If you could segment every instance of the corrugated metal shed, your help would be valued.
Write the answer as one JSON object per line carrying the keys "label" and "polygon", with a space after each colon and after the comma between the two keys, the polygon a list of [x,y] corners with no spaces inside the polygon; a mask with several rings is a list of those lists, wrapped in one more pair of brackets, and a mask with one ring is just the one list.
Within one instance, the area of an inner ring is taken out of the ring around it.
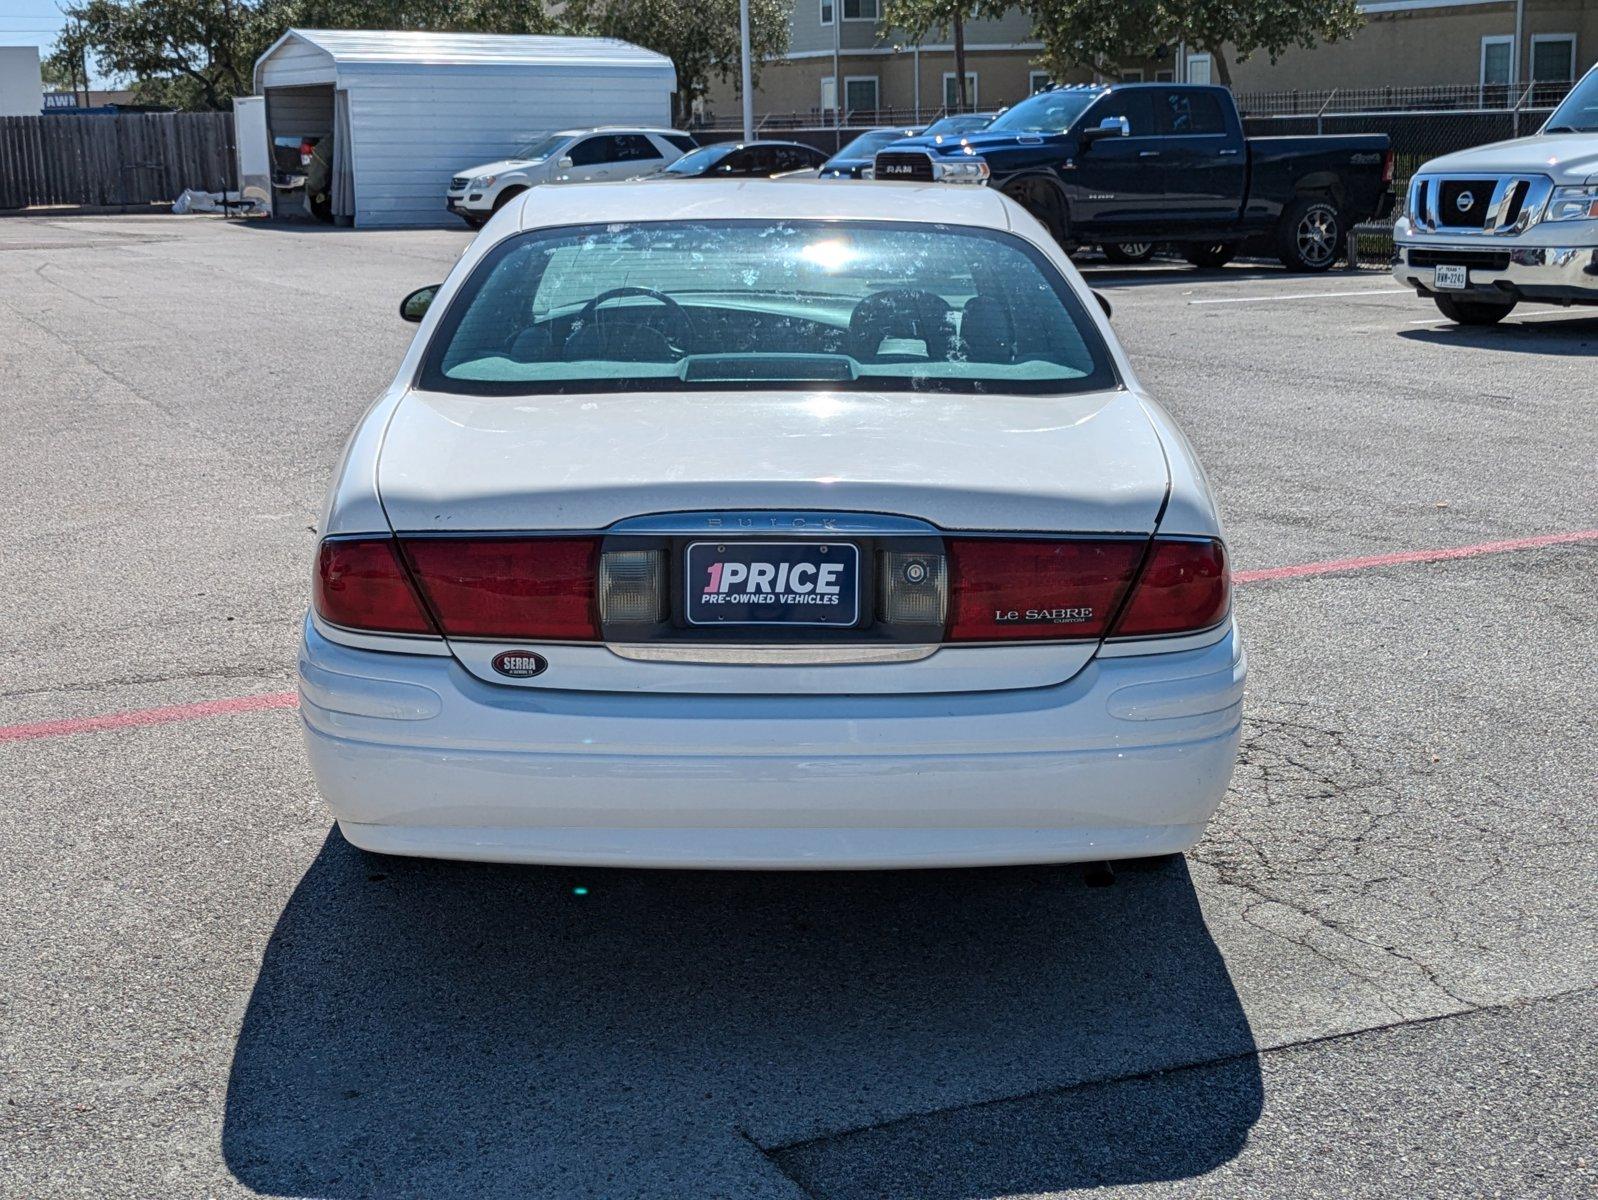
{"label": "corrugated metal shed", "polygon": [[607,125],[667,126],[676,79],[669,58],[615,39],[382,31],[290,29],[256,61],[255,91],[266,96],[272,136],[320,136],[348,120],[347,163],[353,178],[354,221],[359,226],[455,224],[444,210],[444,192],[452,173],[509,156],[520,146],[556,130]]}

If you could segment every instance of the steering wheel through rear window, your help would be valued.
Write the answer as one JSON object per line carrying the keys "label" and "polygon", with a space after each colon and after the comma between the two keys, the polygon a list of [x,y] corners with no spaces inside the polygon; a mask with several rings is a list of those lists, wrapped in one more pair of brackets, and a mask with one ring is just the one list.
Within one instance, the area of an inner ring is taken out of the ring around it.
{"label": "steering wheel through rear window", "polygon": [[[617,359],[631,361],[668,361],[685,357],[694,337],[694,324],[686,309],[671,297],[653,288],[629,285],[613,288],[597,294],[582,307],[573,319],[570,336],[565,341],[564,356],[568,359]],[[609,300],[636,296],[655,301],[665,308],[667,330],[661,331],[650,325],[618,322],[613,314],[619,310],[603,308]]]}

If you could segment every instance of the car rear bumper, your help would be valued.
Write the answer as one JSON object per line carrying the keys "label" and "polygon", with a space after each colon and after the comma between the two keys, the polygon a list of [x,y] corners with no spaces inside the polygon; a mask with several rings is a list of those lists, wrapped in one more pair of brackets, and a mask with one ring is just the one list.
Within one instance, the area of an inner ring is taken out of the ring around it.
{"label": "car rear bumper", "polygon": [[1203,650],[1095,660],[1065,685],[1003,692],[872,696],[695,696],[557,692],[484,684],[451,659],[356,650],[330,642],[307,624],[300,662],[301,707],[309,756],[319,786],[349,841],[378,852],[476,860],[655,867],[876,868],[1099,860],[1175,852],[1195,844],[1227,788],[1235,761],[1246,663],[1235,631]]}
{"label": "car rear bumper", "polygon": [[[1598,246],[1514,245],[1493,244],[1493,239],[1482,238],[1471,243],[1451,242],[1441,239],[1405,239],[1400,231],[1395,237],[1394,277],[1424,296],[1452,296],[1468,299],[1493,301],[1522,300],[1569,304],[1598,304]],[[1464,289],[1435,287],[1435,263],[1452,261],[1468,266],[1468,286]]]}

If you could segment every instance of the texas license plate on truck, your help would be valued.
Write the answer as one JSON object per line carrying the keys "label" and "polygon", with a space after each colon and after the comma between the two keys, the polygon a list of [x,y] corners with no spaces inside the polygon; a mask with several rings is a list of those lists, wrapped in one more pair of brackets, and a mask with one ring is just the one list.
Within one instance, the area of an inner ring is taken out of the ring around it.
{"label": "texas license plate on truck", "polygon": [[1463,265],[1439,265],[1435,267],[1434,287],[1439,290],[1450,289],[1458,290],[1468,288],[1468,268]]}
{"label": "texas license plate on truck", "polygon": [[689,544],[686,554],[686,616],[691,625],[855,625],[859,616],[859,547],[843,542],[700,542]]}

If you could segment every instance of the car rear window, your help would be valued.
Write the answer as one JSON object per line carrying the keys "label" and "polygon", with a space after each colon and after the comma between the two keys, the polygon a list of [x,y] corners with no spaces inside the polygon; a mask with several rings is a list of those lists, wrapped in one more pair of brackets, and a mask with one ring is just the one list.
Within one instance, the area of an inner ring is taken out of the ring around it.
{"label": "car rear window", "polygon": [[879,149],[896,141],[917,136],[916,131],[908,129],[869,130],[846,144],[833,157],[839,159],[865,159],[873,157]]}
{"label": "car rear window", "polygon": [[1036,247],[1009,233],[968,227],[880,222],[732,222],[653,222],[536,230],[510,236],[490,250],[449,304],[423,358],[417,384],[429,390],[470,394],[600,393],[645,390],[697,390],[740,387],[1025,394],[1062,394],[1117,386],[1107,346],[1073,290]]}
{"label": "car rear window", "polygon": [[736,148],[731,143],[701,147],[687,153],[666,168],[667,173],[682,175],[690,175],[697,174],[717,163]]}

